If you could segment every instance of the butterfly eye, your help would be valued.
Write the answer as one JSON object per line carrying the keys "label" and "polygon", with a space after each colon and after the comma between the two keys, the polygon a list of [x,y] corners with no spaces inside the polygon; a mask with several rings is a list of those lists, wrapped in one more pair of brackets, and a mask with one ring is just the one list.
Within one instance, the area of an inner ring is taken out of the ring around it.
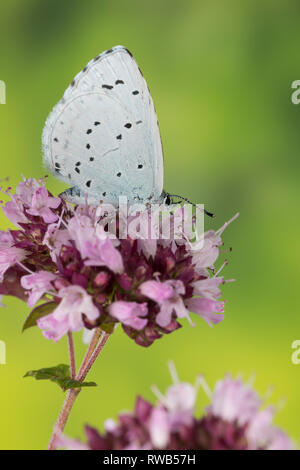
{"label": "butterfly eye", "polygon": [[171,203],[171,199],[169,194],[167,194],[165,201],[166,205],[170,205]]}

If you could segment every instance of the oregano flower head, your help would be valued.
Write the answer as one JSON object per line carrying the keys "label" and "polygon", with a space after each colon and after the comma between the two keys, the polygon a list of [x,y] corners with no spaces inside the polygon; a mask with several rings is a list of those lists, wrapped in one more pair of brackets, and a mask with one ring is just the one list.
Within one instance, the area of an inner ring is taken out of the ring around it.
{"label": "oregano flower head", "polygon": [[[202,234],[196,246],[191,243],[191,238],[195,231],[195,218],[185,218],[185,207],[171,206],[163,220],[154,221],[153,212],[148,208],[136,215],[128,215],[129,229],[125,237],[120,235],[124,220],[121,215],[114,218],[107,214],[104,206],[83,205],[74,207],[59,197],[55,197],[47,190],[45,180],[23,179],[13,195],[10,187],[5,193],[11,199],[3,205],[4,213],[17,229],[0,232],[0,294],[15,296],[27,302],[29,307],[35,309],[25,325],[30,326],[36,323],[46,338],[57,341],[68,332],[78,331],[84,328],[92,329],[99,326],[107,332],[112,332],[116,323],[121,323],[125,333],[139,345],[149,346],[157,339],[181,327],[181,321],[194,325],[190,311],[201,317],[211,326],[223,320],[225,302],[220,299],[222,286],[226,281],[215,268],[222,243],[221,235],[228,222],[218,231],[211,230]],[[168,225],[175,236],[163,237],[163,230]],[[156,236],[148,236],[148,230],[151,224]],[[138,237],[132,236],[133,228],[138,228]]]}
{"label": "oregano flower head", "polygon": [[[285,432],[273,424],[274,410],[273,406],[265,406],[262,400],[251,385],[229,375],[217,382],[212,392],[202,376],[198,377],[194,385],[179,381],[174,365],[170,364],[174,382],[163,395],[155,386],[153,390],[158,399],[157,404],[152,404],[138,395],[133,412],[120,413],[117,421],[110,419],[106,421],[103,433],[90,426],[85,426],[86,443],[60,435],[55,443],[57,448],[96,450],[286,450],[293,449],[294,445],[292,441]],[[200,387],[209,395],[210,405],[203,410],[201,416],[196,416],[195,406]]]}

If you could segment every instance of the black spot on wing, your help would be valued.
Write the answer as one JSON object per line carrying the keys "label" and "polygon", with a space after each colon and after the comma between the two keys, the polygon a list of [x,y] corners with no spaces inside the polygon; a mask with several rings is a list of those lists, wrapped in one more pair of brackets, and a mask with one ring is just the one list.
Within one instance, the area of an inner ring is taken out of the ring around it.
{"label": "black spot on wing", "polygon": [[103,84],[102,87],[104,89],[109,89],[109,90],[113,89],[113,86],[111,85]]}
{"label": "black spot on wing", "polygon": [[125,128],[130,129],[132,126],[132,124],[130,123],[126,123],[124,126]]}
{"label": "black spot on wing", "polygon": [[91,134],[92,133],[92,129],[88,128],[90,129],[87,129],[86,134]]}
{"label": "black spot on wing", "polygon": [[137,90],[135,90],[131,93],[134,95],[138,95],[139,93],[139,91]]}
{"label": "black spot on wing", "polygon": [[86,145],[87,150],[88,149],[90,149],[90,144],[88,142]]}
{"label": "black spot on wing", "polygon": [[100,125],[100,122],[99,121],[95,121],[94,124],[96,126]]}
{"label": "black spot on wing", "polygon": [[91,180],[90,180],[86,182],[86,186],[89,187],[91,186]]}
{"label": "black spot on wing", "polygon": [[115,85],[122,84],[124,84],[124,81],[119,79],[120,80],[116,80]]}
{"label": "black spot on wing", "polygon": [[117,175],[119,178],[121,176],[121,172],[118,172]]}
{"label": "black spot on wing", "polygon": [[120,135],[116,136],[116,139],[121,140],[122,138],[122,134],[118,134]]}

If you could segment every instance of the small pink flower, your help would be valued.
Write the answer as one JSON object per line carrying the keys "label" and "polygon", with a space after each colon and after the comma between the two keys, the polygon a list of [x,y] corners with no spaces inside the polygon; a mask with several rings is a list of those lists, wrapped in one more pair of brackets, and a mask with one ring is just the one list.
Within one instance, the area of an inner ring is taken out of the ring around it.
{"label": "small pink flower", "polygon": [[196,266],[197,272],[201,273],[208,268],[213,268],[215,262],[219,255],[219,247],[223,244],[221,236],[224,231],[240,214],[237,213],[227,222],[219,229],[215,232],[216,231],[211,230],[205,233],[200,241],[202,241],[202,248],[197,251],[193,251],[193,262]]}
{"label": "small pink flower", "polygon": [[162,327],[166,327],[171,323],[173,311],[177,316],[179,318],[187,318],[190,322],[193,327],[194,325],[190,319],[188,310],[186,308],[181,297],[176,295],[171,299],[166,301],[161,304],[160,311],[157,316],[156,319],[157,324]]}
{"label": "small pink flower", "polygon": [[195,408],[196,396],[197,395],[195,386],[192,386],[191,384],[183,382],[179,382],[169,387],[165,395],[164,405],[172,412],[179,411],[183,411],[193,413]]}
{"label": "small pink flower", "polygon": [[[221,302],[210,299],[200,298],[190,298],[185,303],[187,308],[192,312],[196,313],[206,321],[209,325],[216,324],[224,319],[224,315],[220,314],[220,313],[224,312],[224,307],[225,301]],[[217,313],[214,312],[219,312]]]}
{"label": "small pink flower", "polygon": [[232,379],[229,374],[226,378],[217,382],[212,398],[211,406],[207,409],[215,416],[220,417],[225,421],[236,422],[241,426],[242,426],[250,421],[256,416],[261,404],[261,401],[256,392],[248,385],[237,379]]}
{"label": "small pink flower", "polygon": [[67,229],[62,229],[58,227],[58,223],[54,223],[49,225],[48,226],[47,231],[44,238],[43,243],[49,248],[50,252],[51,259],[55,262],[57,261],[57,256],[58,256],[63,245],[67,246],[71,245],[71,241],[69,233]]}
{"label": "small pink flower", "polygon": [[112,241],[107,237],[101,244],[100,242],[99,251],[99,255],[98,252],[93,260],[92,258],[85,264],[90,265],[100,266],[102,265],[106,266],[114,272],[120,274],[122,273],[124,269],[123,264],[122,257],[119,251],[113,246]]}
{"label": "small pink flower", "polygon": [[249,444],[249,449],[262,448],[266,448],[270,450],[288,450],[292,449],[292,442],[283,431],[273,426],[274,411],[273,407],[269,406],[269,407],[259,411],[250,422],[247,428],[246,433]]}
{"label": "small pink flower", "polygon": [[174,295],[174,291],[173,287],[169,284],[156,281],[152,280],[153,281],[147,281],[142,284],[141,285],[139,289],[142,294],[143,295],[159,303],[161,303],[173,297]]}
{"label": "small pink flower", "polygon": [[28,219],[25,215],[24,213],[24,209],[23,205],[16,195],[15,197],[15,195],[11,197],[11,201],[6,202],[6,203],[2,208],[3,211],[7,218],[14,224],[18,226],[19,223],[28,223]]}
{"label": "small pink flower", "polygon": [[40,180],[39,182],[33,178],[29,178],[27,179],[23,177],[23,181],[18,184],[16,191],[20,201],[24,204],[29,207],[31,206],[32,198],[36,190],[40,188],[41,184]]}
{"label": "small pink flower", "polygon": [[149,259],[150,257],[154,258],[157,248],[157,240],[153,239],[138,239],[138,248],[139,252],[143,252],[146,258]]}
{"label": "small pink flower", "polygon": [[159,449],[163,449],[167,444],[169,440],[170,435],[170,431],[169,419],[167,411],[162,407],[157,407],[152,410],[148,426],[149,432],[153,447]]}
{"label": "small pink flower", "polygon": [[0,231],[0,250],[10,247],[14,244],[13,238],[10,232]]}
{"label": "small pink flower", "polygon": [[142,294],[155,301],[160,305],[160,311],[156,317],[156,321],[159,326],[164,327],[168,326],[172,319],[173,312],[180,318],[187,317],[189,320],[189,313],[184,304],[181,295],[185,293],[185,289],[181,280],[169,280],[164,282],[156,281],[147,281],[141,285],[139,289]]}
{"label": "small pink flower", "polygon": [[32,199],[30,208],[26,211],[30,214],[34,216],[38,216],[42,217],[45,223],[52,223],[56,221],[59,217],[50,209],[57,209],[61,203],[61,199],[52,197],[48,195],[48,190],[44,187],[40,187],[35,190]]}
{"label": "small pink flower", "polygon": [[37,302],[45,293],[53,288],[52,283],[57,277],[56,275],[50,272],[44,271],[39,271],[39,272],[23,276],[21,279],[21,283],[22,287],[28,290],[31,290],[28,300],[28,305],[31,309]]}
{"label": "small pink flower", "polygon": [[192,424],[195,408],[197,393],[197,386],[194,386],[188,383],[179,381],[176,369],[174,363],[170,361],[169,366],[170,371],[174,384],[168,387],[168,388],[164,396],[156,387],[153,387],[153,391],[159,399],[159,403],[165,407],[168,412],[169,418],[170,428],[176,432],[181,425],[189,426]]}
{"label": "small pink flower", "polygon": [[193,288],[194,288],[193,292],[195,295],[199,295],[206,298],[213,300],[221,296],[221,291],[218,286],[224,282],[224,278],[222,277],[218,277],[220,278],[210,278],[199,280],[195,282],[194,281]]}
{"label": "small pink flower", "polygon": [[78,210],[73,217],[68,221],[68,231],[72,240],[74,240],[76,247],[79,251],[83,258],[87,258],[89,253],[86,250],[86,242],[92,243],[95,239],[95,230],[96,232],[95,226],[91,218],[85,215],[78,214]]}
{"label": "small pink flower", "polygon": [[196,388],[192,385],[187,383],[180,382],[169,387],[166,392],[164,402],[165,407],[169,410],[169,415],[170,425],[171,429],[178,429],[182,425],[188,426],[192,423],[194,414],[197,392]]}
{"label": "small pink flower", "polygon": [[124,224],[128,224],[128,235],[137,238],[137,244],[139,253],[143,253],[148,260],[150,257],[154,258],[156,254],[158,241],[158,233],[157,228],[154,222],[155,218],[155,210],[152,208],[151,212],[146,211],[141,213],[137,216],[129,216],[128,221],[125,217]]}
{"label": "small pink flower", "polygon": [[118,319],[123,324],[139,330],[143,329],[146,325],[148,320],[140,317],[144,317],[148,314],[147,304],[145,303],[140,304],[135,302],[117,301],[110,305],[109,310],[110,315]]}
{"label": "small pink flower", "polygon": [[2,283],[5,272],[12,266],[18,262],[20,262],[24,260],[27,254],[27,252],[23,249],[12,246],[2,249],[0,252],[0,283],[1,281]]}
{"label": "small pink flower", "polygon": [[198,251],[193,252],[193,261],[196,266],[197,270],[204,268],[208,268],[213,266],[215,262],[219,255],[219,247],[222,243],[221,237],[215,232],[211,230],[204,234],[203,247]]}
{"label": "small pink flower", "polygon": [[56,342],[62,337],[70,330],[68,318],[65,318],[60,320],[56,320],[52,314],[51,314],[37,320],[37,324],[40,329],[43,330],[43,334],[45,338],[54,340]]}
{"label": "small pink flower", "polygon": [[82,316],[83,313],[90,321],[96,320],[99,316],[99,311],[92,301],[92,297],[81,287],[77,285],[72,285],[62,288],[59,292],[58,296],[62,299],[54,311],[49,315],[38,320],[38,326],[42,329],[49,330],[45,333],[45,337],[53,339],[56,341],[68,331],[78,331],[84,327]]}
{"label": "small pink flower", "polygon": [[117,240],[115,241],[109,238],[102,226],[93,226],[93,221],[87,216],[77,216],[72,218],[69,223],[68,228],[70,235],[75,241],[76,246],[85,262],[85,266],[106,266],[114,272],[120,274],[124,271],[123,261],[120,252],[116,249],[114,245],[119,243]]}

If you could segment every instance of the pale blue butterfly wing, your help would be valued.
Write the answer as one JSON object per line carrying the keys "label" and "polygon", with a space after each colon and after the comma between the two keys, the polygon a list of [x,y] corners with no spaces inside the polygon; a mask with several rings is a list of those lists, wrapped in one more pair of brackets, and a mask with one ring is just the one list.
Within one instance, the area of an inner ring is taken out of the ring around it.
{"label": "pale blue butterfly wing", "polygon": [[79,203],[83,202],[86,193],[89,203],[97,203],[101,200],[117,204],[119,195],[125,195],[130,202],[160,202],[164,199],[163,186],[163,154],[157,118],[150,92],[137,64],[128,50],[121,46],[117,46],[103,53],[94,59],[77,75],[47,119],[43,133],[43,144],[44,162],[55,175],[73,186],[62,194],[69,201]]}

